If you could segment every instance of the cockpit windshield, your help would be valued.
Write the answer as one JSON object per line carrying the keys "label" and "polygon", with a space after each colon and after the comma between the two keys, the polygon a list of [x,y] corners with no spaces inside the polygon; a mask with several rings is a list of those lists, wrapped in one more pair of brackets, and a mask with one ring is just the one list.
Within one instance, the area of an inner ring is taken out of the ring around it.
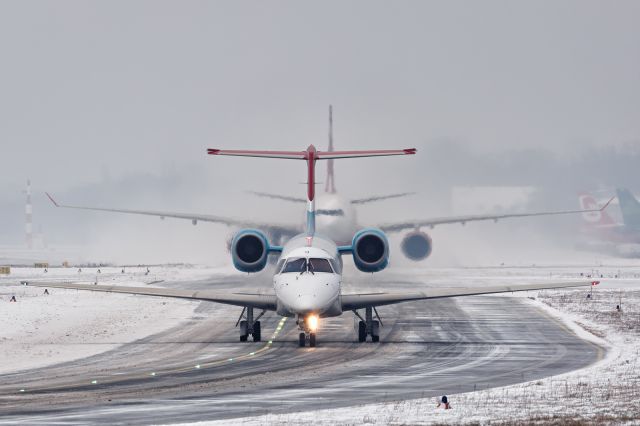
{"label": "cockpit windshield", "polygon": [[314,272],[329,273],[334,273],[328,260],[324,258],[308,258],[308,267],[310,271]]}
{"label": "cockpit windshield", "polygon": [[334,272],[328,260],[323,258],[295,258],[288,260],[282,272],[283,273],[301,273],[308,272],[313,274],[317,273],[332,273]]}
{"label": "cockpit windshield", "polygon": [[284,269],[283,269],[282,273],[287,273],[302,272],[307,270],[306,262],[306,258],[298,258],[296,259],[289,259],[286,264]]}

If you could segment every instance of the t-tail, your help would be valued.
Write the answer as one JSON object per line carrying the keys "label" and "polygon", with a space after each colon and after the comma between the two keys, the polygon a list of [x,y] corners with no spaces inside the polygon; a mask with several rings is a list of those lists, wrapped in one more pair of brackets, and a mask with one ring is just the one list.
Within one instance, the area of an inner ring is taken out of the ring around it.
{"label": "t-tail", "polygon": [[208,149],[208,155],[219,155],[283,159],[302,160],[306,161],[307,165],[307,217],[306,230],[307,236],[312,237],[315,233],[315,166],[317,160],[327,160],[331,161],[335,159],[385,156],[406,155],[412,155],[416,153],[416,148],[385,150],[323,151],[317,151],[314,145],[310,145],[305,151],[274,151],[252,150],[232,150]]}

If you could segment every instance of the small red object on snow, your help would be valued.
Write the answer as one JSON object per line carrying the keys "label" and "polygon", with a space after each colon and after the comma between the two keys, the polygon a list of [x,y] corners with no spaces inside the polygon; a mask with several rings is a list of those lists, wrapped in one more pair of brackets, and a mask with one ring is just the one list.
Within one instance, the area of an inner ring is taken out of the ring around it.
{"label": "small red object on snow", "polygon": [[596,286],[596,285],[600,284],[600,281],[592,281],[592,286]]}

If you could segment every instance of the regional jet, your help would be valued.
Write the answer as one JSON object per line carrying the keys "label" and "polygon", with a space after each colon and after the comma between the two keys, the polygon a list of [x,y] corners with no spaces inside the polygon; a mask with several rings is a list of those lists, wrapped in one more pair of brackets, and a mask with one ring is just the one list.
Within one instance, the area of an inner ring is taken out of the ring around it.
{"label": "regional jet", "polygon": [[32,282],[27,283],[37,286],[179,298],[214,302],[242,307],[240,318],[240,341],[247,341],[250,334],[253,341],[261,341],[260,317],[268,311],[273,311],[282,316],[295,318],[299,329],[299,347],[316,347],[316,338],[322,318],[339,316],[350,311],[359,319],[357,332],[359,342],[365,342],[369,336],[372,342],[379,342],[381,321],[376,308],[385,305],[440,298],[556,288],[587,286],[589,282],[540,283],[525,285],[454,288],[438,288],[412,292],[343,293],[342,256],[351,255],[358,270],[365,273],[374,273],[386,268],[389,261],[389,244],[384,231],[376,228],[365,228],[355,232],[349,245],[341,245],[316,231],[315,182],[316,161],[347,158],[414,155],[415,149],[365,151],[317,151],[312,144],[305,151],[260,151],[208,149],[210,155],[236,156],[301,160],[307,163],[306,220],[304,232],[288,240],[284,246],[272,245],[264,231],[256,229],[243,229],[234,236],[231,245],[231,255],[234,266],[241,272],[248,273],[261,271],[265,268],[269,253],[279,253],[279,258],[273,277],[273,292],[268,294],[241,292],[222,293],[209,290],[194,291],[190,290],[141,287],[107,286],[66,283]]}

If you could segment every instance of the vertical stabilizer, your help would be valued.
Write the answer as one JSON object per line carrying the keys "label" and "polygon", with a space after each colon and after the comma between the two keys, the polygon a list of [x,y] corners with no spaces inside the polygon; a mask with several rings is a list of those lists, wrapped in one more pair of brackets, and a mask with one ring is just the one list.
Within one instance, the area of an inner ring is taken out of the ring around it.
{"label": "vertical stabilizer", "polygon": [[[330,193],[336,193],[334,175],[334,160],[330,158],[327,162],[327,175],[325,187],[325,192]],[[329,133],[328,135],[329,139],[328,152],[334,152],[333,137],[333,130],[332,109],[332,105],[329,105]]]}
{"label": "vertical stabilizer", "polygon": [[582,193],[579,196],[580,205],[583,210],[593,210],[591,211],[582,213],[582,216],[589,226],[599,227],[603,227],[616,225],[616,221],[604,211],[596,211],[599,207],[599,205],[595,198],[590,194]]}
{"label": "vertical stabilizer", "polygon": [[635,229],[640,229],[640,203],[628,189],[616,189],[624,224],[626,226]]}
{"label": "vertical stabilizer", "polygon": [[32,217],[32,212],[31,189],[31,185],[30,180],[27,180],[26,193],[25,216],[25,233],[26,245],[28,249],[33,249],[33,240]]}

